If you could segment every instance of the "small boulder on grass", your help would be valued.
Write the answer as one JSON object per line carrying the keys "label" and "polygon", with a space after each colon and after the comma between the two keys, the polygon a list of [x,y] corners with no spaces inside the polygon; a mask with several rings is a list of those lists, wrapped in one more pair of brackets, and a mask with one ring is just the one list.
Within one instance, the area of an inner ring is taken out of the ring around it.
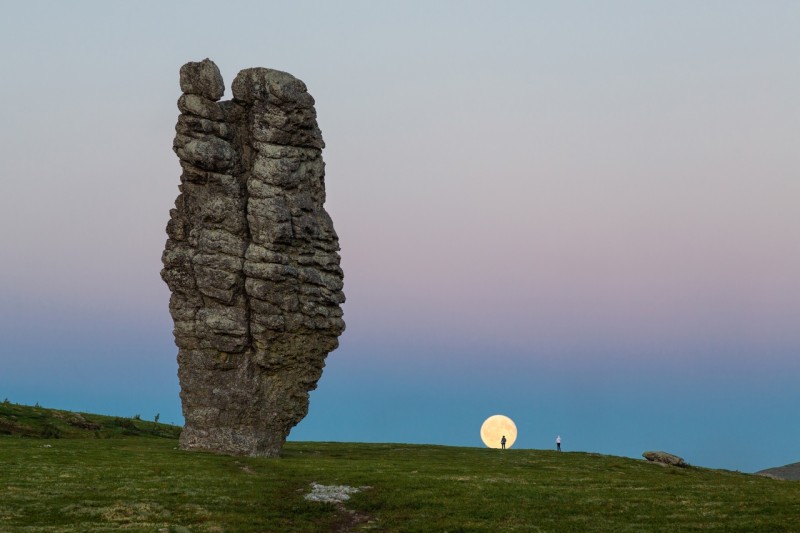
{"label": "small boulder on grass", "polygon": [[651,462],[667,465],[681,467],[687,467],[690,465],[685,462],[683,458],[661,451],[646,451],[641,455],[646,459]]}

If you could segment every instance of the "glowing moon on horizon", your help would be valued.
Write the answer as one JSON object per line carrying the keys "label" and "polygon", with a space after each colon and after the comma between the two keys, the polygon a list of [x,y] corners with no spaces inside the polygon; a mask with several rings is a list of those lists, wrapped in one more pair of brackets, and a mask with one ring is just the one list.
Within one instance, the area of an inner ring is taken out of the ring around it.
{"label": "glowing moon on horizon", "polygon": [[481,426],[480,435],[483,442],[487,447],[499,449],[502,447],[501,442],[502,437],[506,436],[506,448],[510,448],[514,443],[517,437],[517,428],[513,421],[509,418],[503,415],[493,415],[486,419]]}

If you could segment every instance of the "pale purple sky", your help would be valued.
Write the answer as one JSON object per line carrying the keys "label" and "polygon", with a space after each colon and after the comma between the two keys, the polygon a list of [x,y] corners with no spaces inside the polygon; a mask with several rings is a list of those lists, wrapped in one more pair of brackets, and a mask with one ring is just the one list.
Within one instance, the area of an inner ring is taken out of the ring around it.
{"label": "pale purple sky", "polygon": [[800,6],[797,2],[678,1],[544,2],[40,2],[5,2],[0,21],[0,147],[0,397],[30,403],[181,421],[167,289],[158,277],[168,211],[175,200],[180,170],[172,150],[180,65],[209,56],[219,65],[228,86],[239,69],[262,65],[288,71],[305,81],[315,99],[326,144],[328,203],[342,246],[348,328],[312,399],[310,415],[291,435],[291,439],[422,442],[478,446],[482,419],[499,411],[518,422],[518,447],[549,447],[559,432],[567,449],[637,456],[646,448],[665,448],[703,466],[752,470],[800,460],[799,397],[795,384],[800,360]]}

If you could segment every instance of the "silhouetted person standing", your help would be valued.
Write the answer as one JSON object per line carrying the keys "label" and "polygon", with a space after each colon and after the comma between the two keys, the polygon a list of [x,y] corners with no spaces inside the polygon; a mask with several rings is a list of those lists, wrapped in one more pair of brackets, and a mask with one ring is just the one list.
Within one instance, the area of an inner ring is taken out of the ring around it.
{"label": "silhouetted person standing", "polygon": [[503,435],[501,439],[501,447],[504,451],[505,448],[506,442],[506,437]]}
{"label": "silhouetted person standing", "polygon": [[561,438],[559,434],[556,439],[556,443],[557,451],[561,452]]}

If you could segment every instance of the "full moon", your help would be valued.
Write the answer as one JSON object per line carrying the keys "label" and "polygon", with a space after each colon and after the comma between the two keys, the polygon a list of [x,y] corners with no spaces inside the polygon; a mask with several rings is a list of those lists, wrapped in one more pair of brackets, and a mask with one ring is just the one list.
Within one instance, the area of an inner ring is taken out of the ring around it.
{"label": "full moon", "polygon": [[481,438],[485,445],[490,448],[501,448],[501,440],[504,435],[506,439],[506,448],[510,448],[515,442],[517,435],[517,429],[513,421],[509,418],[503,415],[493,415],[486,419],[481,426],[480,433]]}

